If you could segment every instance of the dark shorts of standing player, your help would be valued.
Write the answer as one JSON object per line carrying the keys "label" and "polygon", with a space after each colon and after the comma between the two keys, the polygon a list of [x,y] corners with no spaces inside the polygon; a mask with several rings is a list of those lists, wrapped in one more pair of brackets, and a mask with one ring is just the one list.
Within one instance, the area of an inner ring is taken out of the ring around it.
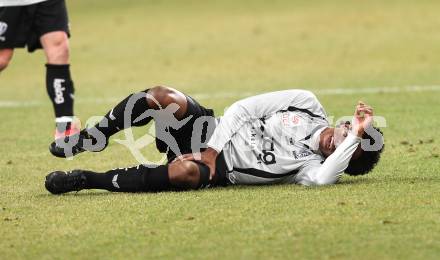
{"label": "dark shorts of standing player", "polygon": [[31,52],[42,48],[40,37],[47,33],[57,31],[63,31],[70,35],[68,24],[68,16],[66,6],[64,1],[56,0],[50,0],[41,3],[24,6],[16,6],[0,7],[0,32],[3,31],[3,33],[0,37],[0,49],[10,48],[11,49],[27,47],[28,51]]}
{"label": "dark shorts of standing player", "polygon": [[69,47],[68,38],[70,34],[69,29],[68,15],[65,0],[48,0],[32,4],[17,6],[8,6],[0,7],[0,72],[4,70],[9,64],[13,55],[14,49],[27,47],[29,52],[34,52],[35,50],[43,48],[46,55],[46,89],[54,108],[56,125],[55,138],[60,138],[78,132],[80,126],[74,119],[73,103],[74,87],[70,74],[69,53]]}

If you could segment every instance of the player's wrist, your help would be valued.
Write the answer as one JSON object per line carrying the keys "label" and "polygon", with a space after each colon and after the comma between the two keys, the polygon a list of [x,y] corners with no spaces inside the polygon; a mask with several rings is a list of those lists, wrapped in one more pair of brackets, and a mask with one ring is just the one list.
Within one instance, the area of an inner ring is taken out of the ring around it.
{"label": "player's wrist", "polygon": [[349,133],[357,137],[362,137],[364,132],[364,130],[362,126],[356,126],[354,127],[353,127],[351,131]]}
{"label": "player's wrist", "polygon": [[360,130],[359,130],[355,132],[355,136],[360,138],[361,137],[363,136],[364,130],[362,129]]}

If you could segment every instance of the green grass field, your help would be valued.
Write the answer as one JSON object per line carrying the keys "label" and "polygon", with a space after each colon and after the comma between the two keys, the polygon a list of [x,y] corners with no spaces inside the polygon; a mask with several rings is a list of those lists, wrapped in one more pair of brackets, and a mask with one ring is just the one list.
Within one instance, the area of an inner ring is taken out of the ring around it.
{"label": "green grass field", "polygon": [[[132,92],[156,85],[170,85],[198,98],[200,102],[221,114],[225,107],[243,96],[267,91],[294,88],[314,90],[329,114],[336,118],[352,114],[356,102],[361,99],[375,107],[376,114],[386,118],[385,139],[386,147],[381,163],[370,175],[356,178],[344,176],[340,184],[327,187],[309,188],[294,185],[224,188],[198,191],[149,194],[114,194],[102,191],[85,191],[53,197],[44,188],[44,175],[56,169],[86,168],[98,171],[137,164],[127,148],[113,141],[103,153],[81,155],[72,160],[52,158],[47,149],[54,131],[53,114],[44,85],[44,57],[41,51],[31,55],[22,50],[16,52],[12,64],[0,77],[0,259],[137,258],[183,258],[234,259],[238,258],[379,259],[438,259],[440,255],[440,140],[438,133],[440,110],[440,3],[436,1],[379,1],[297,1],[279,0],[269,1],[133,1],[76,0],[68,2],[72,30],[71,47],[72,71],[76,87],[76,114],[84,121],[93,116],[102,115],[120,99]],[[143,152],[152,160],[160,157],[152,145]],[[135,133],[142,134],[146,129],[137,129]]]}

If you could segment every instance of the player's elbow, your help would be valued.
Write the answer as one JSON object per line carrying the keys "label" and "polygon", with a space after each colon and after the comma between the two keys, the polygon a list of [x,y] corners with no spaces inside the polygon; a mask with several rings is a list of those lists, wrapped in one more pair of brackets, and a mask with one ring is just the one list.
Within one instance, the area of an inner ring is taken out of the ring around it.
{"label": "player's elbow", "polygon": [[312,182],[312,186],[322,186],[336,184],[338,180],[338,178],[332,177],[320,177],[322,176],[315,178]]}
{"label": "player's elbow", "polygon": [[336,181],[322,180],[317,180],[314,184],[314,186],[320,186],[331,185],[336,183]]}
{"label": "player's elbow", "polygon": [[297,184],[304,185],[302,186],[312,187],[330,185],[334,184],[338,181],[337,180],[324,178],[306,178],[297,182]]}
{"label": "player's elbow", "polygon": [[339,172],[335,172],[335,171],[323,168],[319,169],[319,170],[309,173],[308,178],[306,178],[306,180],[309,186],[320,186],[336,184],[339,180],[343,173]]}

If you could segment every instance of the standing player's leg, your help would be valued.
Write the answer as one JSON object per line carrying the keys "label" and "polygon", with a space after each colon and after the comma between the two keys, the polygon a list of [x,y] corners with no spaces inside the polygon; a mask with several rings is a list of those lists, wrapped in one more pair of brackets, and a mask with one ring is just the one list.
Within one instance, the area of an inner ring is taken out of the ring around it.
{"label": "standing player's leg", "polygon": [[56,120],[56,128],[55,139],[73,134],[79,130],[73,125],[74,113],[73,109],[74,103],[74,87],[70,72],[69,57],[69,45],[67,33],[63,31],[57,31],[44,34],[40,39],[42,45],[47,59],[46,70],[46,86],[48,94],[53,104]]}
{"label": "standing player's leg", "polygon": [[7,68],[13,56],[14,50],[16,48],[20,48],[25,46],[25,35],[27,31],[24,25],[24,8],[20,7],[0,7],[0,73]]}
{"label": "standing player's leg", "polygon": [[13,51],[15,50],[8,48],[4,48],[6,49],[0,49],[0,73],[8,66],[13,56]]}
{"label": "standing player's leg", "polygon": [[78,132],[79,128],[74,121],[74,85],[71,77],[69,59],[68,18],[66,6],[64,0],[50,0],[36,5],[34,12],[34,23],[32,31],[39,41],[27,43],[29,50],[32,51],[41,46],[44,50],[46,58],[46,89],[54,108],[56,125],[55,139],[71,135]]}
{"label": "standing player's leg", "polygon": [[98,173],[90,171],[76,170],[67,173],[59,171],[53,172],[46,176],[45,186],[48,191],[54,194],[60,194],[72,191],[78,191],[84,189],[102,189],[114,192],[153,192],[175,190],[184,190],[197,189],[209,186],[209,168],[203,164],[191,161],[176,161],[167,165],[149,166],[139,165],[135,167],[114,169],[103,173]]}

